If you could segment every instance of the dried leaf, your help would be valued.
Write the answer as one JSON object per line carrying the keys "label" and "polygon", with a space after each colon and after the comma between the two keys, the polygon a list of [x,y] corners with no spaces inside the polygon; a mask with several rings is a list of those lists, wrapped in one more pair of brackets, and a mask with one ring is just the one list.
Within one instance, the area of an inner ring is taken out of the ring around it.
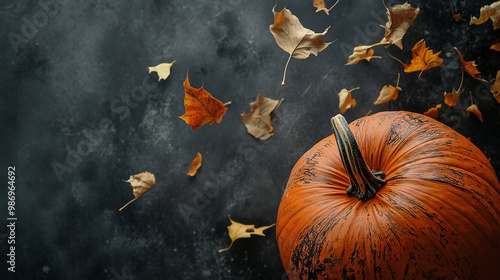
{"label": "dried leaf", "polygon": [[340,0],[337,0],[337,1],[333,6],[328,9],[326,7],[324,0],[313,0],[313,6],[317,8],[316,12],[323,11],[328,15],[329,15],[329,11],[334,7],[335,7]]}
{"label": "dried leaf", "polygon": [[195,175],[200,167],[201,167],[202,163],[202,157],[200,153],[198,152],[195,158],[192,162],[190,166],[189,172],[186,174],[192,177],[195,176]]}
{"label": "dried leaf", "polygon": [[339,99],[339,108],[342,114],[348,109],[354,107],[355,107],[356,103],[355,99],[352,97],[351,92],[355,90],[359,89],[359,87],[357,87],[350,90],[344,89],[343,89],[338,93]]}
{"label": "dried leaf", "polygon": [[153,67],[149,67],[149,73],[154,72],[156,72],[157,73],[159,78],[158,81],[165,80],[169,77],[170,73],[170,70],[174,62],[175,63],[176,61],[175,59],[173,62],[169,63],[162,63],[158,65]]}
{"label": "dried leaf", "polygon": [[475,104],[473,104],[466,109],[467,114],[471,113],[477,116],[482,123],[483,121],[482,115],[478,108]]}
{"label": "dried leaf", "polygon": [[426,115],[435,119],[437,119],[439,111],[439,110],[442,106],[443,105],[439,104],[435,107],[433,107],[428,110],[429,111],[424,112],[424,115]]}
{"label": "dried leaf", "polygon": [[500,71],[498,71],[496,76],[495,83],[491,86],[490,91],[493,95],[497,102],[500,103]]}
{"label": "dried leaf", "polygon": [[291,11],[285,8],[279,13],[275,12],[275,5],[272,11],[274,15],[274,24],[269,27],[270,31],[274,37],[278,45],[285,51],[290,54],[290,55],[286,64],[283,76],[282,85],[284,85],[287,67],[291,58],[293,57],[300,60],[305,60],[311,54],[316,55],[327,47],[332,43],[324,43],[322,39],[328,30],[329,26],[323,33],[316,33],[311,30],[304,28],[297,17],[291,13]]}
{"label": "dried leaf", "polygon": [[403,49],[402,43],[402,39],[405,34],[417,16],[419,12],[419,8],[412,8],[410,4],[406,3],[402,5],[396,5],[392,7],[387,8],[387,13],[388,21],[384,27],[386,31],[384,37],[381,42],[383,43],[388,42],[397,46],[401,49]]}
{"label": "dried leaf", "polygon": [[452,16],[456,23],[457,22],[466,21],[463,17],[462,14],[458,13],[459,14],[455,14],[454,9],[455,8],[451,7],[452,11]]}
{"label": "dried leaf", "polygon": [[445,97],[444,103],[449,106],[453,106],[457,104],[460,98],[460,91],[457,91],[453,88],[451,93],[444,93],[444,99]]}
{"label": "dried leaf", "polygon": [[216,99],[209,93],[202,88],[196,89],[191,87],[187,75],[184,83],[185,93],[184,102],[186,113],[179,117],[191,126],[192,130],[195,130],[205,124],[220,123],[224,114],[226,113],[227,108],[225,108],[223,103]]}
{"label": "dried leaf", "polygon": [[439,57],[440,51],[435,54],[434,55],[433,51],[426,47],[425,41],[423,39],[418,42],[415,45],[412,49],[412,59],[409,65],[403,64],[404,72],[410,72],[421,71],[420,76],[423,71],[436,67],[442,66],[443,59]]}
{"label": "dried leaf", "polygon": [[219,253],[230,249],[234,242],[236,240],[240,238],[251,238],[251,235],[257,235],[264,236],[266,235],[262,232],[265,230],[275,225],[275,224],[270,225],[257,228],[256,229],[254,225],[247,225],[235,222],[229,217],[230,221],[231,221],[231,225],[226,228],[228,228],[229,236],[232,240],[231,243],[228,248],[222,249],[219,250]]}
{"label": "dried leaf", "polygon": [[396,87],[395,87],[391,85],[385,85],[382,89],[379,94],[379,96],[375,102],[374,101],[374,105],[379,105],[387,102],[391,100],[395,100],[398,98],[398,94],[402,89],[398,86],[400,77],[399,72],[398,74],[398,78],[397,82]]}
{"label": "dried leaf", "polygon": [[374,50],[370,47],[372,47],[379,44],[374,44],[376,45],[364,46],[358,46],[353,49],[353,54],[349,56],[348,61],[345,65],[353,65],[358,63],[362,60],[364,59],[368,61],[369,61],[373,58],[383,58],[380,56],[374,56]]}
{"label": "dried leaf", "polygon": [[487,81],[478,77],[475,76],[481,73],[479,71],[477,68],[478,65],[474,62],[476,61],[465,61],[460,51],[455,47],[454,48],[458,54],[464,70],[466,72],[474,78],[481,81],[487,82]]}
{"label": "dried leaf", "polygon": [[480,10],[480,18],[472,17],[470,21],[470,25],[474,25],[473,24],[477,25],[481,24],[485,22],[489,19],[491,19],[493,23],[494,30],[500,28],[500,1],[498,1],[491,4],[492,5],[487,5],[483,6]]}
{"label": "dried leaf", "polygon": [[130,201],[125,205],[121,208],[120,207],[119,212],[132,202],[141,197],[145,192],[154,187],[155,183],[155,175],[147,171],[144,172],[130,176],[129,180],[122,180],[125,182],[129,182],[131,187],[132,187],[135,198]]}
{"label": "dried leaf", "polygon": [[500,42],[498,42],[494,44],[490,47],[490,49],[500,52]]}
{"label": "dried leaf", "polygon": [[249,134],[260,140],[265,140],[269,138],[273,135],[274,129],[271,124],[271,117],[275,110],[279,107],[280,101],[264,97],[259,93],[256,100],[250,104],[252,112],[251,114],[246,114],[244,111],[242,115],[242,120],[246,127]]}

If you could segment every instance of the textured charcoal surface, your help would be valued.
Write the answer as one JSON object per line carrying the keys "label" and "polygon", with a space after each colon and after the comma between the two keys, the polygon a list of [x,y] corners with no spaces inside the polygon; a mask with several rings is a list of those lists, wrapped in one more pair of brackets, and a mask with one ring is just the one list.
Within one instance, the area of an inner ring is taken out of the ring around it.
{"label": "textured charcoal surface", "polygon": [[[280,85],[288,54],[278,47],[269,31],[273,18],[274,1],[245,1],[241,0],[191,1],[102,1],[23,1],[0,2],[0,70],[1,166],[6,180],[8,166],[16,166],[16,274],[6,271],[7,227],[0,228],[1,267],[1,279],[285,279],[273,228],[266,230],[266,236],[237,240],[228,252],[217,253],[231,243],[226,228],[230,223],[228,215],[237,222],[262,226],[274,223],[281,197],[291,169],[300,156],[321,139],[331,134],[330,118],[339,113],[337,93],[344,89],[361,88],[352,93],[358,104],[343,115],[350,122],[371,112],[403,110],[422,113],[439,104],[444,104],[437,119],[472,140],[489,158],[498,175],[500,171],[500,107],[489,91],[489,86],[465,74],[461,102],[449,110],[443,102],[443,93],[458,88],[461,78],[460,61],[453,47],[457,47],[468,61],[476,60],[483,79],[492,80],[500,68],[500,53],[488,49],[500,36],[489,21],[478,26],[454,22],[451,16],[451,5],[468,20],[490,1],[408,1],[421,11],[403,39],[404,48],[377,46],[374,53],[383,58],[344,67],[354,46],[377,43],[383,37],[386,18],[382,1],[341,1],[329,14],[316,13],[311,1],[278,2],[277,12],[286,5],[305,27],[320,33],[331,25],[324,41],[336,41],[317,56],[310,56],[306,61],[290,60],[285,87]],[[183,114],[184,80],[189,70],[190,85],[204,88],[222,102],[233,101],[220,124],[206,125],[195,131],[177,117]],[[266,141],[258,141],[248,134],[241,120],[241,113],[250,111],[249,103],[256,99],[257,93],[275,99],[285,99],[273,118],[275,135]],[[404,73],[401,64],[389,57],[388,53],[409,64],[412,46],[422,38],[434,52],[442,51],[443,65],[421,73]],[[133,197],[130,186],[122,181],[142,170],[156,174],[156,186],[120,213],[119,208]],[[381,88],[388,84],[396,85],[398,71],[401,75],[399,99],[380,105],[373,105]],[[157,82],[156,73],[149,74],[147,67],[175,60],[167,81]],[[185,174],[197,151],[203,155],[203,165],[194,179]],[[470,105],[469,91],[483,115],[484,123],[463,111]],[[7,221],[7,187],[0,191],[1,220]],[[388,6],[405,2],[385,1]]]}

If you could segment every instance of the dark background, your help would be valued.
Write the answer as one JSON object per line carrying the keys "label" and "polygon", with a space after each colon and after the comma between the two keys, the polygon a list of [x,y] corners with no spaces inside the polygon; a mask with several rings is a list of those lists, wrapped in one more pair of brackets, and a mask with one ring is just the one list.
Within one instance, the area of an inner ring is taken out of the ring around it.
{"label": "dark background", "polygon": [[[320,140],[331,134],[329,119],[339,113],[337,93],[342,89],[361,88],[352,93],[358,104],[344,114],[349,122],[370,113],[388,110],[405,110],[421,113],[438,104],[444,104],[437,119],[469,138],[489,157],[498,175],[500,170],[500,107],[489,91],[489,85],[465,75],[460,103],[449,109],[443,102],[443,93],[458,88],[461,78],[460,61],[453,47],[457,47],[468,61],[476,60],[483,79],[492,80],[500,68],[500,53],[488,49],[499,38],[490,21],[478,26],[469,26],[470,15],[479,16],[479,8],[493,1],[408,1],[421,12],[404,37],[404,48],[375,46],[375,54],[384,57],[352,66],[344,66],[354,46],[372,44],[381,40],[387,19],[382,1],[342,1],[327,15],[323,12],[316,13],[311,1],[278,1],[276,12],[286,5],[305,27],[319,33],[331,26],[323,41],[336,41],[322,52],[303,61],[291,59],[285,87],[280,85],[288,54],[278,47],[269,31],[273,18],[274,1],[217,0],[213,1],[45,1],[3,1],[0,5],[0,65],[1,163],[4,186],[0,196],[1,218],[7,225],[7,166],[16,166],[16,274],[7,271],[7,227],[0,227],[1,279],[285,279],[275,238],[275,227],[265,231],[266,235],[237,240],[228,252],[217,253],[231,243],[226,228],[230,223],[228,216],[238,222],[263,226],[275,223],[279,203],[292,167],[302,154]],[[195,131],[177,116],[183,115],[184,80],[188,71],[191,86],[204,88],[222,102],[233,101],[220,124],[206,125]],[[249,103],[256,99],[257,93],[275,99],[285,99],[272,119],[276,134],[267,141],[258,141],[247,133],[239,114],[250,111]],[[404,73],[401,64],[388,56],[388,52],[409,64],[411,57],[411,47],[421,39],[435,52],[442,50],[443,65],[421,73]],[[129,184],[120,181],[142,170],[156,174],[156,186],[121,212],[117,210],[133,197]],[[388,84],[395,86],[398,71],[401,75],[399,99],[380,105],[373,105],[382,87]],[[156,73],[148,74],[147,67],[177,60],[168,79],[158,83]],[[198,151],[203,155],[203,166],[193,179],[185,174]],[[483,115],[484,123],[464,111],[470,104],[469,91]],[[468,22],[455,23],[451,15],[452,5]],[[387,0],[386,6],[405,3]]]}

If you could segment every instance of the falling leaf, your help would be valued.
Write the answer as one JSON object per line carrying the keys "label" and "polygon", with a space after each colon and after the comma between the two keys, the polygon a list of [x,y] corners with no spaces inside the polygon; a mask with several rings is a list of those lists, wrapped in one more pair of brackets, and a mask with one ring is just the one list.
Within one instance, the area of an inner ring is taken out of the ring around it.
{"label": "falling leaf", "polygon": [[200,167],[201,167],[202,163],[202,157],[200,153],[198,152],[195,158],[192,162],[190,166],[189,172],[186,174],[192,177],[195,176],[195,175]]}
{"label": "falling leaf", "polygon": [[276,110],[283,99],[280,101],[271,99],[263,96],[259,93],[256,100],[250,104],[252,112],[251,114],[246,114],[244,111],[242,115],[242,120],[246,127],[249,134],[260,140],[265,140],[269,138],[273,135],[274,129],[271,123],[271,116]]}
{"label": "falling leaf", "polygon": [[403,37],[417,16],[419,12],[419,8],[412,8],[410,4],[406,3],[402,5],[396,5],[392,7],[386,8],[387,10],[386,14],[388,18],[388,21],[384,27],[386,31],[384,37],[381,42],[383,43],[388,42],[397,46],[401,49],[403,49],[402,40]]}
{"label": "falling leaf", "polygon": [[165,80],[169,77],[170,73],[170,70],[172,66],[176,61],[175,59],[173,62],[169,63],[162,63],[158,65],[153,67],[149,67],[149,73],[154,72],[156,72],[157,73],[159,78],[158,81]]}
{"label": "falling leaf", "polygon": [[442,66],[443,59],[439,57],[440,51],[434,54],[433,51],[426,47],[425,41],[423,39],[418,42],[415,45],[412,49],[412,59],[409,65],[403,64],[398,58],[392,57],[402,63],[404,68],[404,72],[410,72],[421,71],[419,77],[423,71],[436,67]]}
{"label": "falling leaf", "polygon": [[500,52],[500,42],[498,42],[494,44],[490,47],[490,49]]}
{"label": "falling leaf", "polygon": [[224,114],[226,113],[227,108],[225,108],[223,103],[216,99],[209,93],[202,88],[196,89],[191,87],[187,75],[184,83],[185,93],[184,102],[186,113],[179,117],[191,126],[192,130],[195,130],[205,124],[220,123]]}
{"label": "falling leaf", "polygon": [[500,71],[498,71],[496,76],[495,83],[491,86],[490,91],[493,95],[497,102],[500,103]]}
{"label": "falling leaf", "polygon": [[474,104],[473,101],[471,92],[470,91],[471,105],[465,110],[469,116],[470,112],[471,113],[477,116],[482,123],[483,121],[482,115],[477,106],[477,105]]}
{"label": "falling leaf", "polygon": [[328,15],[329,15],[329,11],[335,7],[340,0],[337,0],[337,1],[333,6],[328,9],[326,7],[324,0],[313,0],[313,6],[317,8],[316,12],[323,11]]}
{"label": "falling leaf", "polygon": [[359,87],[357,87],[350,90],[344,89],[343,89],[338,93],[339,99],[339,108],[342,114],[348,109],[354,107],[355,107],[356,103],[355,99],[352,97],[351,92],[355,90],[359,89]]}
{"label": "falling leaf", "polygon": [[463,81],[464,74],[463,76],[463,74],[464,72],[462,67],[462,77],[460,85],[458,89],[459,90],[456,90],[453,88],[451,93],[446,93],[445,91],[444,96],[445,100],[444,101],[445,104],[451,107],[457,104],[460,98],[460,91]]}
{"label": "falling leaf", "polygon": [[455,14],[454,9],[455,8],[451,7],[452,11],[452,16],[456,23],[457,22],[466,21],[463,17],[462,14],[458,13],[459,14]]}
{"label": "falling leaf", "polygon": [[275,224],[270,225],[257,228],[256,229],[254,225],[247,225],[235,222],[229,217],[230,221],[231,221],[231,225],[226,228],[228,228],[229,236],[232,240],[231,243],[228,248],[222,249],[219,250],[219,253],[230,249],[234,242],[236,240],[240,238],[251,238],[251,234],[256,235],[264,236],[266,235],[262,232],[265,230],[269,228],[274,226]]}
{"label": "falling leaf", "polygon": [[479,71],[477,68],[478,65],[474,62],[476,61],[465,61],[460,51],[455,47],[454,48],[458,54],[464,70],[466,72],[474,78],[481,81],[487,82],[487,81],[478,77],[475,76],[481,73]]}
{"label": "falling leaf", "polygon": [[429,111],[424,112],[424,115],[426,115],[435,119],[437,119],[439,110],[442,106],[443,105],[439,104],[435,107],[433,107],[428,110]]}
{"label": "falling leaf", "polygon": [[362,60],[364,59],[368,61],[369,61],[373,58],[383,58],[380,56],[374,56],[374,50],[370,47],[372,47],[379,44],[374,44],[376,45],[364,46],[358,46],[353,49],[353,54],[349,56],[348,61],[345,65],[353,65],[358,63]]}
{"label": "falling leaf", "polygon": [[129,182],[134,194],[135,198],[130,201],[125,205],[121,208],[118,210],[121,211],[132,202],[141,197],[145,192],[154,187],[155,183],[155,175],[147,171],[144,172],[130,176],[129,180],[122,180],[125,182]]}
{"label": "falling leaf", "polygon": [[283,79],[281,84],[284,86],[287,67],[292,56],[293,57],[300,60],[305,60],[311,54],[316,55],[327,47],[332,43],[325,43],[322,41],[323,37],[328,31],[329,27],[322,33],[316,33],[311,30],[304,28],[297,17],[291,13],[291,11],[285,8],[279,13],[275,12],[275,5],[272,11],[274,15],[274,24],[269,27],[270,31],[274,37],[278,45],[285,51],[290,54],[284,70]]}
{"label": "falling leaf", "polygon": [[376,101],[375,100],[374,105],[379,105],[387,102],[391,100],[395,100],[398,98],[398,94],[402,89],[398,86],[400,77],[399,72],[398,74],[398,78],[397,82],[396,87],[395,87],[391,85],[385,85],[380,92],[378,97]]}
{"label": "falling leaf", "polygon": [[498,1],[491,4],[492,5],[487,5],[483,6],[480,10],[480,18],[472,17],[470,21],[470,25],[474,24],[477,25],[481,24],[485,22],[489,19],[491,19],[493,23],[494,30],[500,28],[500,1]]}

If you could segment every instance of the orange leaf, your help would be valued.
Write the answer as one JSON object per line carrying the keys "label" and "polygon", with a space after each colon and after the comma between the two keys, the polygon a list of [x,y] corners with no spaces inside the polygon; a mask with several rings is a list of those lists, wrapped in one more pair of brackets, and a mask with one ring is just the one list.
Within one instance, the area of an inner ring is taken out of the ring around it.
{"label": "orange leaf", "polygon": [[195,176],[195,175],[200,167],[201,167],[202,163],[202,157],[200,153],[198,152],[195,158],[192,162],[190,166],[189,172],[186,174],[192,177]]}
{"label": "orange leaf", "polygon": [[418,42],[415,45],[412,49],[412,59],[410,65],[403,64],[404,68],[404,72],[410,72],[421,71],[420,75],[424,71],[432,68],[442,66],[443,59],[439,57],[440,51],[435,54],[427,47],[423,39]]}
{"label": "orange leaf", "polygon": [[333,6],[328,9],[326,7],[324,0],[313,0],[313,6],[317,8],[316,12],[323,11],[328,15],[329,15],[329,11],[334,7],[336,6],[336,4],[341,0],[337,0],[337,1]]}
{"label": "orange leaf", "polygon": [[386,14],[388,18],[388,21],[384,27],[386,31],[384,37],[380,43],[384,43],[388,42],[397,46],[401,49],[403,49],[402,43],[402,39],[405,34],[407,30],[411,25],[417,16],[419,12],[419,8],[412,8],[410,4],[406,3],[402,5],[396,5],[392,7],[388,8],[386,7],[387,11]]}
{"label": "orange leaf", "polygon": [[399,72],[398,74],[398,78],[396,87],[395,87],[391,85],[385,85],[382,89],[379,94],[379,96],[375,102],[374,101],[374,105],[379,105],[387,102],[391,100],[395,100],[398,98],[398,94],[402,89],[398,86],[400,77]]}
{"label": "orange leaf", "polygon": [[435,119],[437,119],[439,110],[442,106],[443,105],[439,104],[435,107],[433,107],[428,110],[429,111],[424,112],[424,115],[426,115]]}
{"label": "orange leaf", "polygon": [[216,99],[209,93],[202,88],[196,89],[191,87],[187,75],[184,83],[185,93],[184,102],[186,113],[179,117],[191,126],[192,130],[195,130],[205,124],[220,123],[224,114],[226,113],[227,108],[225,108],[223,103]]}
{"label": "orange leaf", "polygon": [[486,80],[476,77],[476,75],[480,74],[479,70],[477,68],[478,65],[474,62],[476,61],[465,61],[462,55],[459,50],[455,47],[454,48],[458,54],[464,70],[466,72],[474,78],[481,81],[487,82]]}
{"label": "orange leaf", "polygon": [[500,71],[498,71],[496,76],[495,83],[491,86],[490,91],[493,95],[497,102],[500,103]]}
{"label": "orange leaf", "polygon": [[463,81],[463,67],[462,70],[462,76],[461,83],[458,89],[459,90],[456,90],[453,88],[451,93],[444,93],[444,99],[445,97],[444,103],[449,106],[453,106],[457,104],[460,98],[460,92]]}
{"label": "orange leaf", "polygon": [[490,49],[500,52],[500,42],[493,44],[490,48]]}
{"label": "orange leaf", "polygon": [[455,14],[454,9],[452,6],[451,10],[452,8],[452,16],[456,23],[457,22],[466,21],[462,16],[462,14],[458,13],[460,14]]}
{"label": "orange leaf", "polygon": [[469,113],[475,114],[478,117],[481,122],[483,122],[482,114],[481,113],[478,108],[475,104],[473,104],[467,108],[466,111],[469,115]]}

